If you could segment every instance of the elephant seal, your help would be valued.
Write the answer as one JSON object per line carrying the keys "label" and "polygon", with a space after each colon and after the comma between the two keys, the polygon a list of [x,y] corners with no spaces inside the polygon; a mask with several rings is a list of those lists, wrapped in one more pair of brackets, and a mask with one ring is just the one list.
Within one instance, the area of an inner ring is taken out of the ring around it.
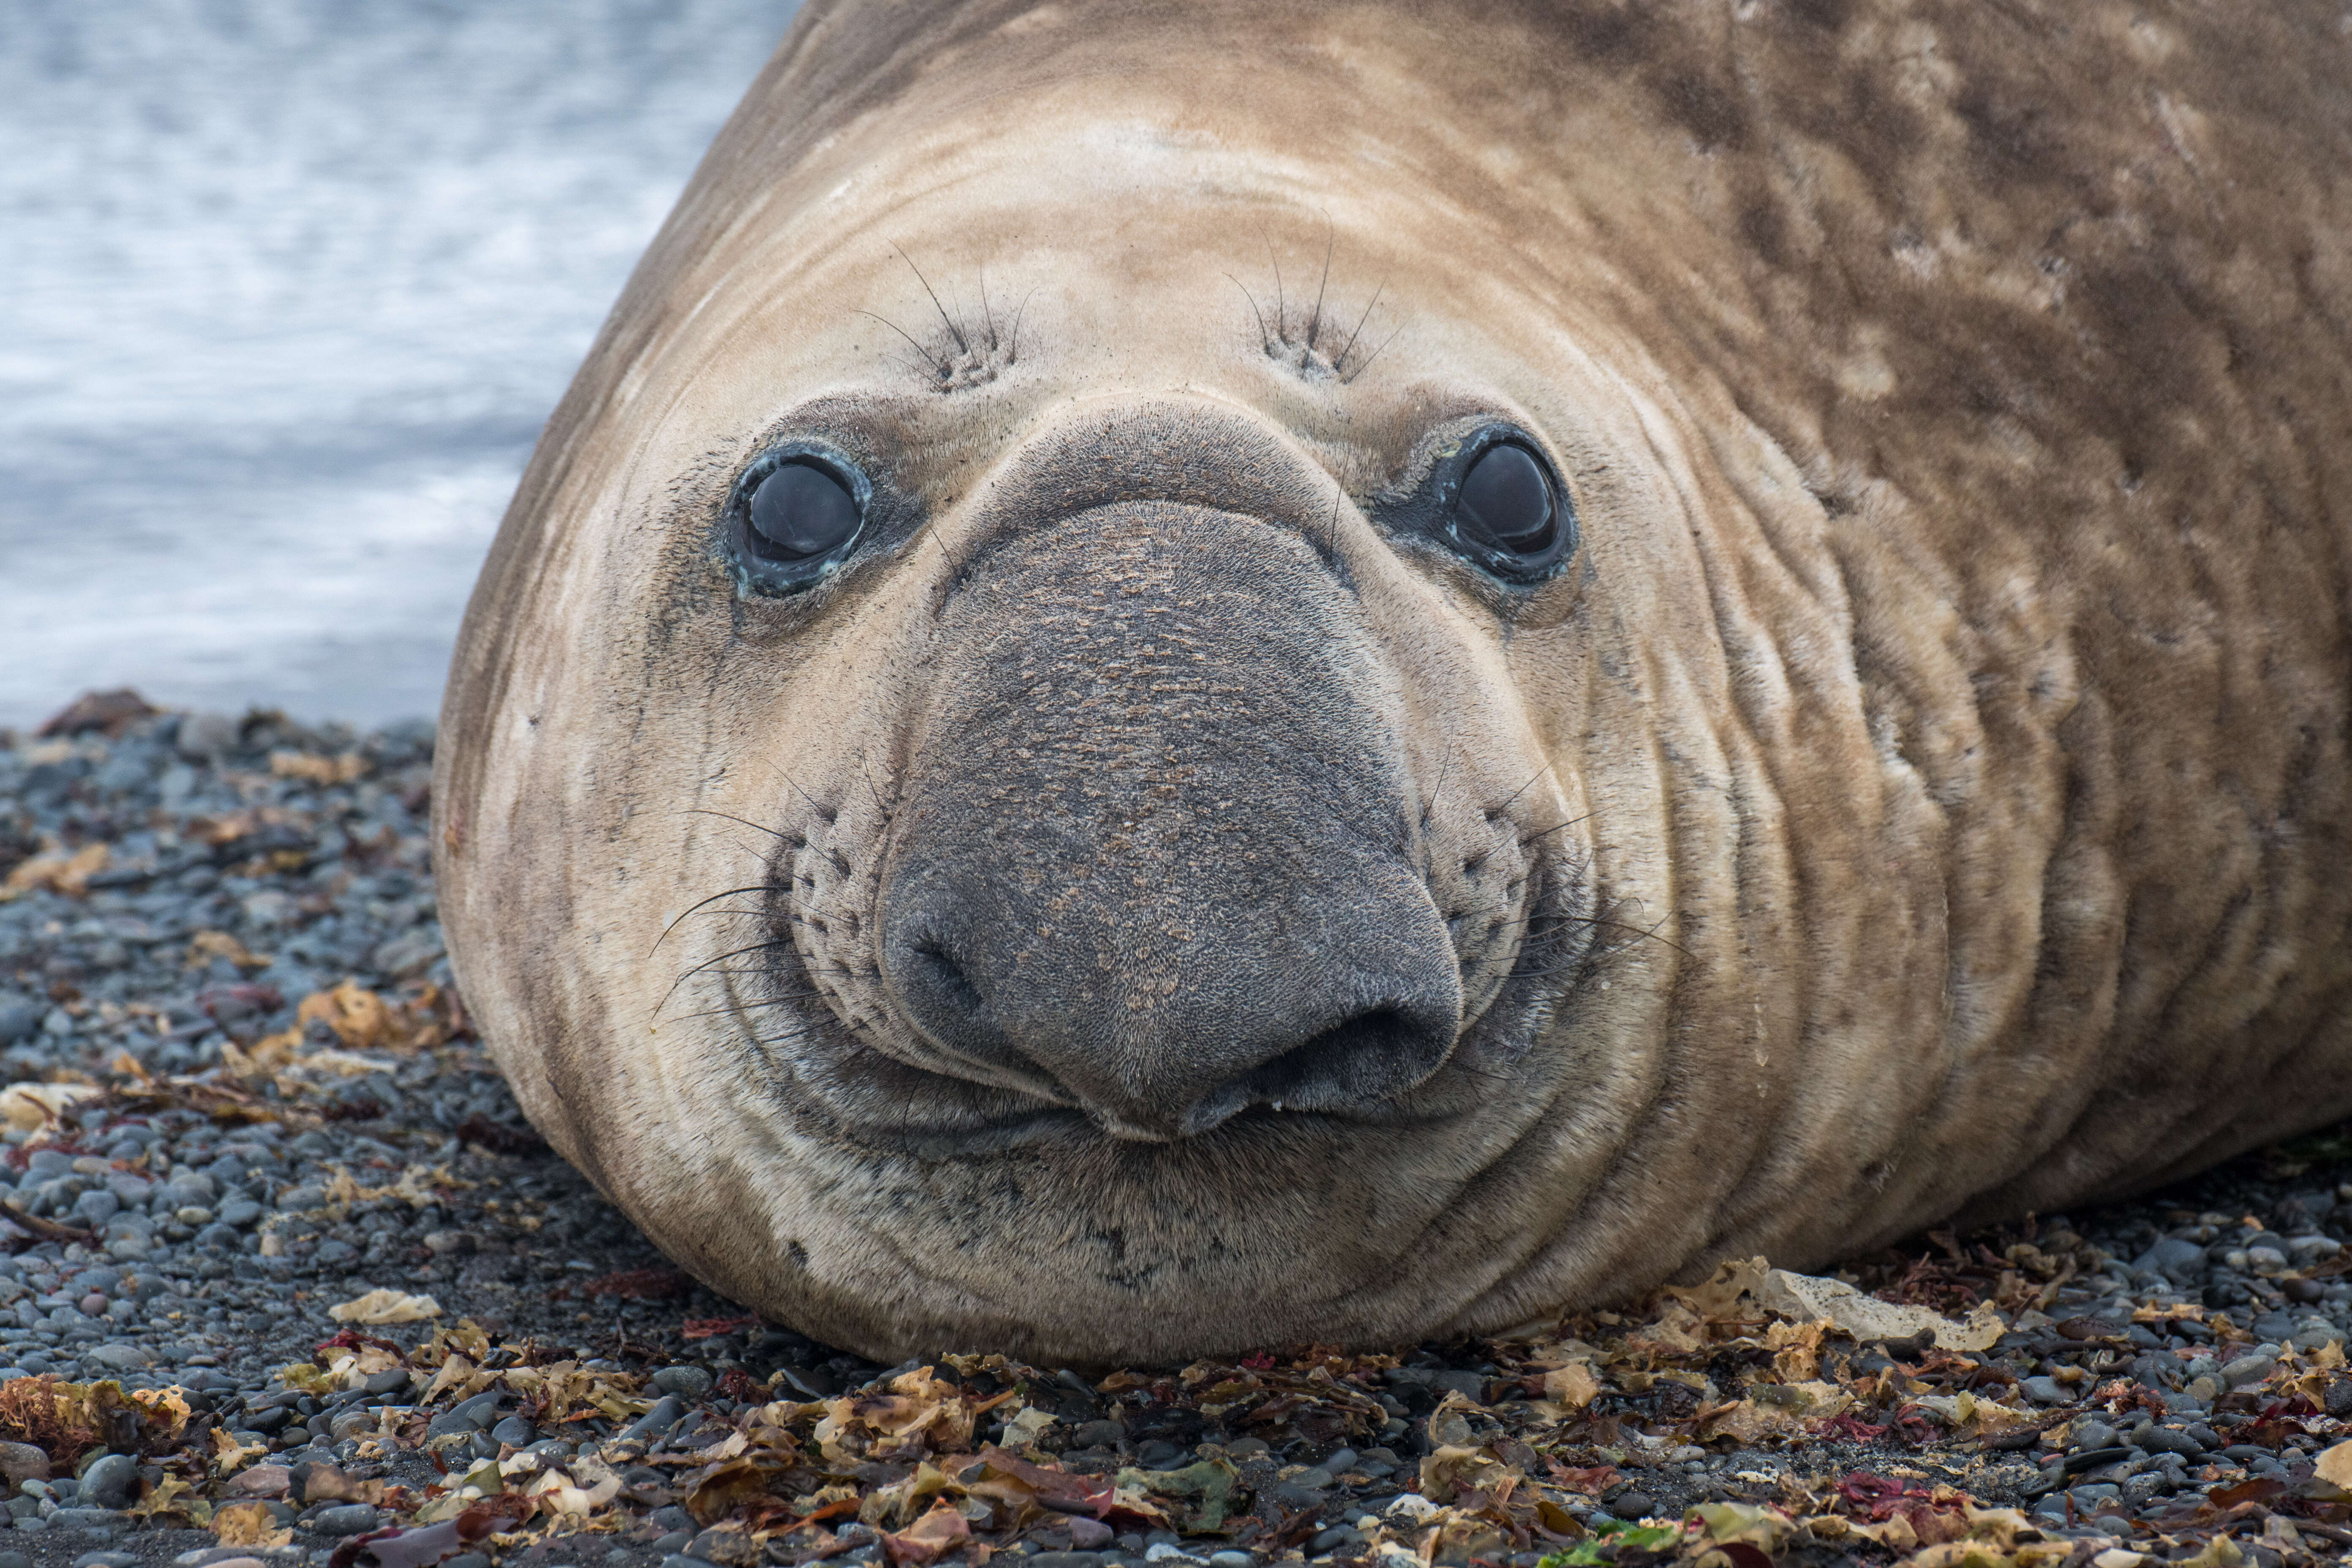
{"label": "elephant seal", "polygon": [[1806,1267],[1918,1228],[2119,1195],[2352,1110],[2352,46],[2336,7],[1798,0],[1725,4],[862,3],[810,5],[701,166],[547,429],[474,595],[450,680],[438,776],[441,905],[463,990],[535,1123],[684,1267],[781,1321],[881,1359],[961,1345],[1095,1363],[1498,1330],[1756,1252]]}

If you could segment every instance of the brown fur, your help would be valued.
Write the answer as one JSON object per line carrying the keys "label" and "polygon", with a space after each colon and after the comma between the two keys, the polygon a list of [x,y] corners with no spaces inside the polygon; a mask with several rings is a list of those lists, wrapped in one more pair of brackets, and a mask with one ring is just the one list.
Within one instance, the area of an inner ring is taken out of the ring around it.
{"label": "brown fur", "polygon": [[[877,1355],[964,1342],[1099,1359],[1495,1328],[1752,1250],[1804,1266],[1958,1213],[1985,1217],[2129,1192],[2352,1110],[2352,795],[2346,757],[2352,685],[2352,37],[2336,7],[1822,0],[1649,5],[873,4],[809,6],[702,166],[548,429],[474,597],[445,708],[439,873],[462,984],[534,1121],[680,1260],[739,1299]],[[854,1033],[866,1057],[746,1043],[813,1008],[719,957],[774,930],[847,974],[871,963],[872,900],[933,676],[936,626],[975,556],[1092,484],[1118,498],[1237,509],[1324,542],[1361,607],[1360,640],[1420,797],[1432,898],[1517,932],[1551,886],[1591,943],[1463,1037],[1466,1076],[1431,1079],[1410,1134],[1279,1128],[1202,1141],[948,1153],[883,1147],[859,1130],[915,1048],[881,990],[845,981],[814,1023]],[[743,458],[813,408],[886,458],[929,521],[813,603],[739,598],[711,548],[711,521]],[[1557,453],[1586,530],[1579,569],[1517,605],[1370,521],[1437,421],[1508,411]],[[1503,824],[1520,881],[1457,877]],[[695,900],[743,883],[719,918],[677,919]],[[895,247],[940,289],[938,316]]]}

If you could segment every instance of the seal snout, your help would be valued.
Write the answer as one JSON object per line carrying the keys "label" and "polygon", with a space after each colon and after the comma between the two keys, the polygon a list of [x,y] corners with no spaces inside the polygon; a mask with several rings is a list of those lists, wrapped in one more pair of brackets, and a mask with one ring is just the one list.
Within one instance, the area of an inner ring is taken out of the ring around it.
{"label": "seal snout", "polygon": [[[1155,1142],[1205,1133],[1255,1105],[1283,1112],[1376,1113],[1382,1101],[1424,1080],[1445,1062],[1455,1037],[1461,994],[1443,925],[1418,889],[1360,878],[1361,901],[1339,925],[1402,917],[1403,938],[1367,941],[1289,908],[1195,910],[1187,918],[1197,938],[1178,945],[1154,939],[1165,926],[1047,914],[1062,925],[1030,925],[996,893],[953,871],[893,900],[882,953],[887,983],[905,1017],[951,1060],[939,1065],[1019,1081],[1043,1096],[1078,1107],[1114,1137]],[[1160,913],[1186,900],[1182,887],[1164,887],[1152,901]]]}
{"label": "seal snout", "polygon": [[1384,691],[1390,684],[1355,599],[1297,532],[1255,519],[1169,502],[1131,502],[1095,508],[1010,542],[987,555],[951,604],[880,887],[879,970],[910,1061],[1083,1111],[1112,1136],[1158,1142],[1205,1133],[1249,1109],[1374,1118],[1446,1064],[1464,1020],[1460,958],[1412,850],[1413,791]]}

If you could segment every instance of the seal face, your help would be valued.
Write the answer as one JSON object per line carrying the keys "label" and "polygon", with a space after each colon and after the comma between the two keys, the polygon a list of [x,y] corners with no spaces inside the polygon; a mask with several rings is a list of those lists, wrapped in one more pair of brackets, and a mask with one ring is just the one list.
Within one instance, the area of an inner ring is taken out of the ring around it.
{"label": "seal face", "polygon": [[2117,1194],[2352,1109],[2352,192],[2332,20],[2281,12],[2258,26],[2106,12],[2045,25],[1980,6],[1758,2],[1721,16],[1612,5],[1134,7],[980,3],[807,8],[656,240],[541,444],[475,595],[450,681],[436,792],[443,914],[464,991],[533,1121],[673,1256],[740,1301],[886,1360],[961,1344],[1104,1363],[1502,1328],[1758,1250],[1802,1268],[1929,1224]]}

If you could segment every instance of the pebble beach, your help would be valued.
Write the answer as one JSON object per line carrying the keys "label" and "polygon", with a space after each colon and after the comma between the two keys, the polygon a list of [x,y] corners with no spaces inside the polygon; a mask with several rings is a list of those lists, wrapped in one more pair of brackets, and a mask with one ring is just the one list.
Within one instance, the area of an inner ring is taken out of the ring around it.
{"label": "pebble beach", "polygon": [[2322,1130],[2135,1202],[1967,1237],[1940,1232],[1816,1277],[1738,1261],[1710,1280],[1492,1340],[1391,1348],[1268,1346],[1234,1362],[1087,1372],[1012,1363],[982,1345],[880,1368],[714,1296],[681,1273],[532,1133],[473,1031],[440,940],[428,860],[431,728],[304,726],[276,713],[166,712],[120,691],[87,696],[0,746],[0,1566],[323,1568],[982,1563],[1003,1556],[1041,1568],[1327,1563],[1358,1568],[1569,1568],[1597,1563],[2096,1565],[2276,1563],[2340,1559],[2352,1542],[2352,1130]]}

